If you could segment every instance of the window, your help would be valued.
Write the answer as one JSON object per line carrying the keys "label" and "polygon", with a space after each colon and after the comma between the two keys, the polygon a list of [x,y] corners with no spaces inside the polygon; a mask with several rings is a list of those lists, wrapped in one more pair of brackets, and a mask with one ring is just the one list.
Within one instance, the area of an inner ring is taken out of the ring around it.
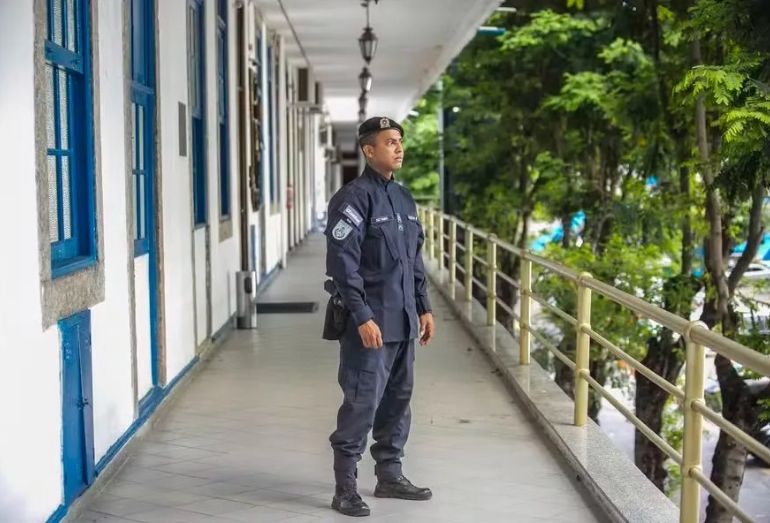
{"label": "window", "polygon": [[91,265],[96,259],[96,247],[92,129],[92,110],[88,0],[47,0],[47,35],[45,46],[45,72],[48,188],[49,202],[49,230],[51,246],[52,276],[57,277]]}
{"label": "window", "polygon": [[208,222],[206,179],[205,145],[204,141],[206,116],[205,109],[205,52],[204,45],[205,41],[204,10],[200,0],[191,0],[188,4],[188,49],[189,99],[192,142],[193,207],[194,217],[194,223],[196,227],[204,225]]}
{"label": "window", "polygon": [[131,92],[131,143],[132,165],[132,201],[134,232],[134,256],[146,254],[149,250],[153,224],[153,185],[154,153],[154,45],[153,0],[131,0],[131,69],[132,73]]}
{"label": "window", "polygon": [[217,15],[216,47],[217,53],[217,116],[219,140],[220,198],[220,220],[229,220],[231,213],[230,186],[228,116],[227,75],[228,58],[227,37],[227,0],[218,0]]}

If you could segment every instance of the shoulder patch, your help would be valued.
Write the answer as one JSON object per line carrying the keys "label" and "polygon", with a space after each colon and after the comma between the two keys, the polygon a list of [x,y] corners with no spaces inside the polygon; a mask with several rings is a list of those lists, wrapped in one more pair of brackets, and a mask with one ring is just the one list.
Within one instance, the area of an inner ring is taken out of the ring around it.
{"label": "shoulder patch", "polygon": [[340,219],[334,227],[332,233],[333,238],[339,241],[343,240],[348,237],[353,228],[350,224],[347,223],[344,219]]}
{"label": "shoulder patch", "polygon": [[347,205],[343,211],[343,213],[351,219],[356,226],[358,226],[363,222],[363,218],[360,215],[351,205]]}

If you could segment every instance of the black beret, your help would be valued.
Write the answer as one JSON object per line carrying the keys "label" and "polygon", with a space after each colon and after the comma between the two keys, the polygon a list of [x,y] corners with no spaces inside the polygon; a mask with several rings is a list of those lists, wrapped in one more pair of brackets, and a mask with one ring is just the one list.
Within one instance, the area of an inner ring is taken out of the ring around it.
{"label": "black beret", "polygon": [[361,124],[358,129],[358,139],[359,141],[365,137],[378,132],[391,129],[395,129],[398,130],[403,138],[404,134],[403,128],[394,120],[386,117],[379,116],[370,118]]}

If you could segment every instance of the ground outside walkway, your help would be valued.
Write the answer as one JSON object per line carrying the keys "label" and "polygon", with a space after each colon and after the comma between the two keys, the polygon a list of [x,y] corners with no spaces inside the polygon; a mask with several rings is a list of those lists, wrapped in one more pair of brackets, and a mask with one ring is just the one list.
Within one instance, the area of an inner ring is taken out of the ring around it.
{"label": "ground outside walkway", "polygon": [[[333,430],[341,395],[337,382],[337,344],[320,340],[325,300],[322,288],[324,242],[320,236],[313,236],[289,258],[289,267],[278,276],[261,300],[318,300],[319,308],[316,314],[261,314],[258,331],[235,331],[182,393],[163,420],[138,444],[126,464],[77,521],[193,523],[198,522],[347,522],[354,521],[329,509],[333,489],[332,456],[327,437]],[[436,292],[432,294],[438,334],[431,346],[418,349],[412,427],[404,471],[416,484],[433,488],[434,500],[423,502],[375,499],[372,495],[375,483],[372,457],[366,456],[359,466],[359,490],[372,509],[372,516],[361,521],[404,523],[503,522],[597,522],[597,516],[496,375]]]}

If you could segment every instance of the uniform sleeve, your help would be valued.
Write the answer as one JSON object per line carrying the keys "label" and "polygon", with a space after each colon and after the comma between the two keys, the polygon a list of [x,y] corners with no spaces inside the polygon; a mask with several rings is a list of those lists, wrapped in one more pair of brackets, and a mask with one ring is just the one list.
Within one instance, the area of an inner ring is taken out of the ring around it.
{"label": "uniform sleeve", "polygon": [[327,240],[326,270],[328,276],[332,278],[345,303],[357,325],[361,325],[374,317],[371,308],[367,305],[362,276],[359,272],[361,255],[361,246],[365,232],[364,216],[366,216],[364,199],[354,193],[348,192],[332,199],[329,205],[327,227],[325,233]]}
{"label": "uniform sleeve", "polygon": [[421,226],[420,229],[417,252],[415,258],[414,267],[415,287],[415,292],[416,308],[419,316],[432,311],[428,293],[427,281],[422,254],[422,249],[424,242],[424,234]]}

